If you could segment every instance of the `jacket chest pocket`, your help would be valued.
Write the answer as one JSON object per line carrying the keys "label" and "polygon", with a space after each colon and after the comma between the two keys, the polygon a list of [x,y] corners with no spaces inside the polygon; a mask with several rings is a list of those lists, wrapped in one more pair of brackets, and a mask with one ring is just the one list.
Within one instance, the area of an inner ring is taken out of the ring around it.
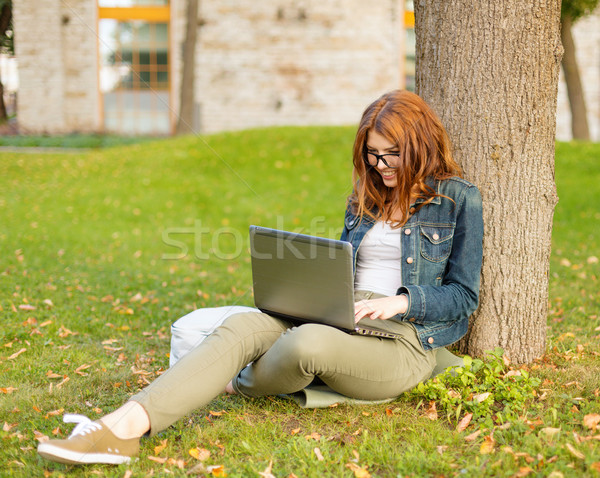
{"label": "jacket chest pocket", "polygon": [[421,231],[420,252],[422,257],[427,260],[433,262],[441,262],[445,260],[449,257],[451,250],[453,234],[453,228],[444,226],[421,226]]}

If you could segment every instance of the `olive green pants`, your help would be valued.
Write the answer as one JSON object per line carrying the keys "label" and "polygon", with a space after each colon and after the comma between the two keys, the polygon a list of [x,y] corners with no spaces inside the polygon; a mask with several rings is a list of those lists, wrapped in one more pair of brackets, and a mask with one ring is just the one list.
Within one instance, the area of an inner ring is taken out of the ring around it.
{"label": "olive green pants", "polygon": [[[296,325],[260,312],[248,312],[232,315],[196,348],[191,351],[147,387],[131,398],[143,406],[149,417],[151,426],[150,434],[157,433],[192,411],[207,404],[223,391],[231,379],[237,393],[250,397],[292,393],[303,389],[317,378],[342,395],[365,400],[380,400],[397,396],[429,378],[435,365],[435,351],[424,351],[413,325],[393,320],[366,320],[368,325],[402,334],[400,339],[391,339],[349,334],[329,326],[314,324]],[[379,297],[369,292],[356,292],[356,300]]]}

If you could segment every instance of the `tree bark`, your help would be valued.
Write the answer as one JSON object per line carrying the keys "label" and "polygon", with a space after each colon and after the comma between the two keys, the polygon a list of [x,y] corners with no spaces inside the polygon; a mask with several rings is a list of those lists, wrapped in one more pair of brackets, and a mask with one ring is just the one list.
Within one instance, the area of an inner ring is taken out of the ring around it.
{"label": "tree bark", "polygon": [[465,177],[480,188],[483,198],[485,232],[480,307],[471,319],[468,335],[458,344],[462,352],[478,357],[499,345],[510,359],[518,363],[529,362],[545,353],[548,292],[548,275],[553,212],[557,199],[554,177],[554,148],[558,76],[562,52],[559,29],[560,17],[560,0],[541,0],[537,2],[483,0],[479,2],[460,0],[443,1],[417,0],[415,4],[416,62],[416,91],[437,111],[448,131],[456,159],[464,169]]}
{"label": "tree bark", "polygon": [[586,140],[590,139],[589,129],[587,119],[587,109],[576,57],[576,50],[572,34],[572,22],[571,18],[565,15],[561,20],[561,38],[564,50],[564,54],[562,60],[562,65],[566,83],[569,102],[571,113],[571,126],[573,139]]}
{"label": "tree bark", "polygon": [[195,91],[195,57],[198,23],[198,6],[199,0],[187,0],[186,7],[186,14],[187,20],[185,40],[183,44],[183,57],[182,78],[180,88],[180,102],[179,115],[176,130],[176,134],[188,134],[195,133],[194,126]]}

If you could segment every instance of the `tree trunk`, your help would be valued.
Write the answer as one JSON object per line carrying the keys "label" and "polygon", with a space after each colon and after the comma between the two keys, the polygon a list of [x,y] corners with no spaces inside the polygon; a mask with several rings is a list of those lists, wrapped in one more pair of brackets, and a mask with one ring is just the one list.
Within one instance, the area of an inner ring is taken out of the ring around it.
{"label": "tree trunk", "polygon": [[0,124],[6,121],[8,118],[6,107],[4,100],[4,88],[2,83],[0,79]]}
{"label": "tree trunk", "polygon": [[198,6],[199,0],[187,0],[186,9],[186,14],[187,20],[185,40],[183,46],[183,57],[182,78],[180,88],[180,102],[179,115],[176,130],[176,134],[186,134],[195,133],[194,126],[195,91],[195,56],[198,22]]}
{"label": "tree trunk", "polygon": [[571,126],[573,139],[586,140],[590,139],[585,99],[576,58],[576,50],[571,30],[572,24],[571,18],[565,15],[561,20],[561,37],[564,50],[564,54],[562,60],[562,64],[567,90],[571,113]]}
{"label": "tree trunk", "polygon": [[[4,38],[6,34],[6,31],[10,28],[11,24],[12,16],[12,5],[9,3],[3,5],[0,11],[0,37]],[[8,117],[6,108],[4,100],[4,88],[0,78],[0,123],[6,121]]]}
{"label": "tree trunk", "polygon": [[464,170],[466,178],[480,187],[483,198],[485,232],[480,307],[471,319],[468,335],[458,344],[463,352],[477,357],[499,345],[510,359],[518,363],[530,362],[544,353],[548,300],[548,275],[553,213],[557,198],[554,180],[554,149],[558,76],[562,51],[559,32],[560,0],[541,0],[537,2],[483,0],[479,2],[460,0],[445,1],[417,0],[415,4],[416,26],[416,91],[439,113],[453,144],[455,157]]}

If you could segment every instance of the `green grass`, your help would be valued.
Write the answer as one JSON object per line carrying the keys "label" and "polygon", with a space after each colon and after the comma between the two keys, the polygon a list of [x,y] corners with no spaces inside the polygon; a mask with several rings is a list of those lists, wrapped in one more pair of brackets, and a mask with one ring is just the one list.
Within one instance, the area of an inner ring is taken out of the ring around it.
{"label": "green grass", "polygon": [[[600,145],[558,144],[556,174],[560,201],[556,210],[550,278],[551,287],[548,352],[544,359],[528,367],[531,374],[542,381],[537,401],[517,420],[503,426],[493,421],[473,423],[461,434],[442,416],[436,422],[426,418],[418,397],[406,396],[389,405],[304,410],[278,397],[253,400],[222,396],[156,437],[143,440],[140,460],[129,465],[70,467],[44,461],[36,455],[37,436],[67,436],[70,429],[59,420],[63,412],[83,413],[95,418],[118,407],[143,384],[144,370],[149,381],[168,366],[169,326],[177,318],[198,307],[233,303],[252,305],[247,230],[252,223],[334,237],[338,236],[351,175],[349,158],[354,128],[277,128],[216,135],[162,140],[69,154],[2,154],[0,158],[0,301],[0,427],[1,476],[124,476],[128,469],[136,476],[173,474],[181,477],[201,462],[187,452],[199,447],[211,451],[203,467],[222,465],[229,476],[257,476],[271,464],[274,476],[359,476],[362,467],[375,476],[543,476],[600,476],[593,468],[600,460],[600,439],[582,423],[585,415],[599,414],[600,337],[599,272],[600,245],[597,232],[600,215]],[[494,452],[481,454],[481,445],[491,436]],[[470,442],[464,438],[478,429],[482,433]],[[547,428],[561,428],[552,436]]]}
{"label": "green grass", "polygon": [[151,141],[150,137],[128,137],[111,135],[91,134],[72,134],[68,135],[38,136],[40,135],[12,135],[0,136],[0,146],[11,147],[32,147],[55,148],[103,148],[126,145]]}

